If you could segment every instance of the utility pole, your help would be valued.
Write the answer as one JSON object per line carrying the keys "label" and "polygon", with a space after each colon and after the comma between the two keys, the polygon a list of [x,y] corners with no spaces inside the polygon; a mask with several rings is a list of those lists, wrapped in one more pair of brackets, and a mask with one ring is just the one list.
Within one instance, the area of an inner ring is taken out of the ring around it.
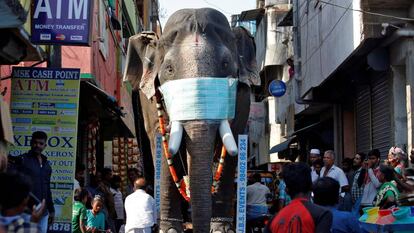
{"label": "utility pole", "polygon": [[50,45],[49,56],[48,62],[47,65],[48,68],[61,68],[62,66],[61,46],[62,45]]}

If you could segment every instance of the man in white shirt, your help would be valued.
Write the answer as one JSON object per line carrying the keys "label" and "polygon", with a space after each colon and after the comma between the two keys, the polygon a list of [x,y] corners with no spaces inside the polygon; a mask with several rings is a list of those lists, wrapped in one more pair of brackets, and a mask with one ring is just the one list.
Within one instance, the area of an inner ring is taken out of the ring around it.
{"label": "man in white shirt", "polygon": [[262,216],[268,213],[267,200],[270,194],[270,190],[267,186],[260,183],[261,181],[261,176],[258,172],[253,175],[253,179],[254,183],[248,186],[247,187],[247,220],[253,220]]}
{"label": "man in white shirt", "polygon": [[320,150],[318,149],[312,149],[311,148],[309,157],[311,168],[311,173],[312,183],[314,183],[318,180],[319,176],[315,170],[314,166],[313,165],[316,160],[321,159]]}
{"label": "man in white shirt", "polygon": [[141,177],[135,180],[134,185],[134,189],[135,191],[126,198],[125,203],[126,218],[125,233],[151,233],[151,228],[156,222],[156,216],[155,203],[155,199],[145,192],[146,183],[145,178]]}
{"label": "man in white shirt", "polygon": [[344,192],[348,192],[349,190],[349,186],[347,178],[345,174],[342,169],[334,165],[335,159],[335,154],[333,150],[327,150],[324,154],[323,160],[324,164],[324,166],[321,170],[320,174],[320,178],[325,177],[327,176],[332,178],[339,182],[340,186],[340,188],[341,196],[344,197]]}

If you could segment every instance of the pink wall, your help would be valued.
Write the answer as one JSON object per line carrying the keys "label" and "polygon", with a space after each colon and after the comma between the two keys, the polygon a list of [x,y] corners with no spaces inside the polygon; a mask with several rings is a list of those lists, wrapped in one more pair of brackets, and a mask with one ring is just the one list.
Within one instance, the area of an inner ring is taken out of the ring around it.
{"label": "pink wall", "polygon": [[[94,3],[94,14],[92,26],[92,34],[94,38],[95,42],[92,42],[92,52],[93,50],[92,59],[92,72],[95,76],[101,88],[105,90],[108,94],[115,97],[119,100],[119,91],[118,91],[120,83],[117,73],[116,68],[116,46],[113,37],[107,26],[108,50],[106,60],[104,58],[99,49],[99,42],[95,39],[99,34],[99,24],[98,19],[99,5]],[[106,17],[106,24],[110,23],[109,19],[110,18]]]}
{"label": "pink wall", "polygon": [[[67,46],[62,47],[62,67],[67,68],[80,68],[82,73],[92,73],[100,87],[108,94],[115,97],[119,100],[120,94],[120,76],[117,72],[116,45],[109,28],[107,29],[108,47],[108,52],[105,60],[99,49],[99,40],[96,38],[99,37],[98,4],[94,4],[94,15],[92,18],[92,43],[91,47]],[[107,18],[107,24],[109,23],[108,16]]]}
{"label": "pink wall", "polygon": [[[14,66],[29,67],[38,62],[22,62],[16,65],[0,65],[0,78],[3,78],[10,77],[10,76],[12,72],[12,67]],[[7,89],[6,94],[3,98],[3,100],[4,100],[10,104],[11,94],[11,79],[5,79],[7,80],[0,81],[0,93],[3,92],[4,88],[6,87]],[[46,67],[46,62],[39,64],[35,67]]]}
{"label": "pink wall", "polygon": [[[10,103],[10,97],[11,83],[11,79],[6,79],[8,80],[4,80],[0,81],[0,93],[1,93],[7,88],[6,94],[3,98],[6,102]],[[10,76],[11,75],[12,67],[8,65],[0,65],[0,78],[5,78]]]}
{"label": "pink wall", "polygon": [[81,69],[81,73],[91,73],[92,68],[91,57],[92,51],[90,47],[70,46],[62,46],[62,67],[65,68],[79,68]]}

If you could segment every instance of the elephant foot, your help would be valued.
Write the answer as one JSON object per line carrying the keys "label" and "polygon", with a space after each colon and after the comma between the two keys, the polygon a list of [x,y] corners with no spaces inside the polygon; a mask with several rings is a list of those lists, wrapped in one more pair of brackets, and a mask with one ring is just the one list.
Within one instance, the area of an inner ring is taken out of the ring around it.
{"label": "elephant foot", "polygon": [[182,233],[184,232],[182,224],[182,220],[178,219],[164,218],[160,221],[159,233]]}
{"label": "elephant foot", "polygon": [[211,219],[210,228],[210,233],[235,233],[235,231],[232,224],[233,220],[232,218],[213,218]]}

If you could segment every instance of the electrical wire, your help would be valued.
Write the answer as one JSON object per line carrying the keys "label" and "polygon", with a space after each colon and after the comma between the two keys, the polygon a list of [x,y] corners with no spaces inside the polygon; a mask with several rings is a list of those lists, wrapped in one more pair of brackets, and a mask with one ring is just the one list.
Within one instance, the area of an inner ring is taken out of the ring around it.
{"label": "electrical wire", "polygon": [[226,11],[223,9],[214,4],[211,3],[206,0],[203,0],[205,3],[213,7],[218,9],[224,13],[228,15],[234,15],[234,13],[229,13],[231,12]]}
{"label": "electrical wire", "polygon": [[345,6],[338,5],[331,2],[327,2],[322,0],[315,0],[313,1],[317,1],[321,3],[325,3],[325,4],[333,6],[344,9],[360,12],[366,14],[378,16],[383,17],[396,19],[401,20],[410,21],[414,21],[414,18],[401,17],[385,14],[374,12],[357,9],[344,7]]}

